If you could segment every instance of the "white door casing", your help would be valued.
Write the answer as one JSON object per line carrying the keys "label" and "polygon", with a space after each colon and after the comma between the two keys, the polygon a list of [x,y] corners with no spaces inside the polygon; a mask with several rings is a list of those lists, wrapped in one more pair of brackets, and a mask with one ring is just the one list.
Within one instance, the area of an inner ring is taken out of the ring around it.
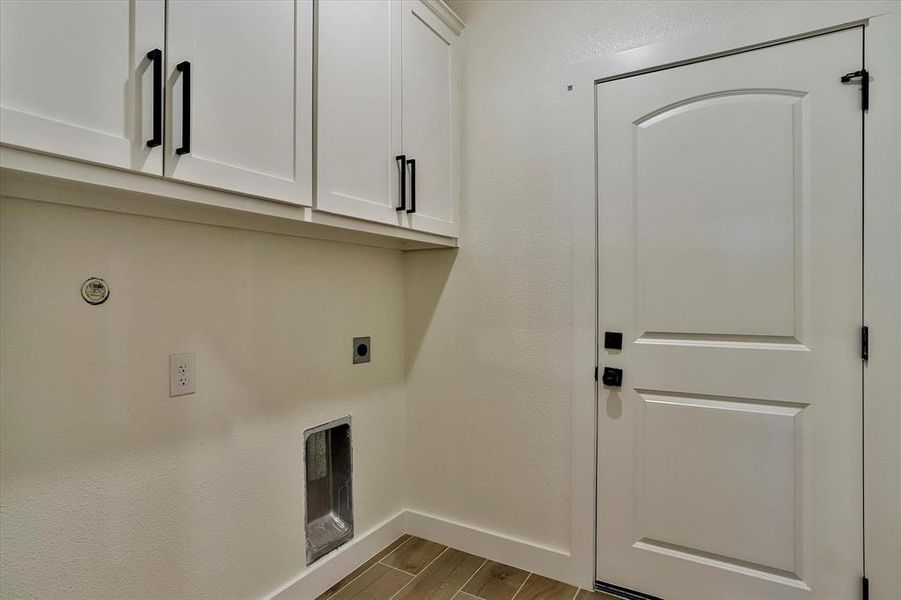
{"label": "white door casing", "polygon": [[153,49],[164,50],[165,4],[160,0],[139,0],[132,2],[65,2],[4,0],[0,5],[0,143],[158,176],[162,174],[162,147],[148,147],[146,142],[153,137],[153,68],[146,54]]}
{"label": "white door casing", "polygon": [[410,224],[412,228],[450,236],[458,235],[457,198],[458,191],[455,184],[455,121],[454,112],[457,93],[454,71],[455,67],[456,34],[419,0],[403,0],[403,70],[403,149],[408,158],[415,161],[415,182],[416,188],[415,211],[410,213]]}
{"label": "white door casing", "polygon": [[[169,0],[167,20],[167,125],[165,175],[173,179],[309,207],[312,203],[312,0],[271,0],[263,3],[244,0]],[[175,67],[184,61],[190,62],[190,106],[183,105],[185,77]],[[185,143],[184,111],[191,111],[190,152],[180,155],[175,151]]]}
{"label": "white door casing", "polygon": [[623,368],[623,388],[600,387],[598,413],[597,580],[668,598],[850,598],[857,593],[861,571],[861,365],[858,345],[861,308],[861,120],[857,87],[841,86],[838,76],[861,68],[862,33],[860,27],[785,44],[597,84],[599,240],[599,340],[605,331],[622,331],[623,351],[598,350],[600,366]]}
{"label": "white door casing", "polygon": [[399,180],[401,164],[394,159],[401,154],[401,3],[388,0],[324,0],[318,5],[317,106],[317,209],[385,223],[400,225],[406,222],[406,214],[396,209],[401,205]]}

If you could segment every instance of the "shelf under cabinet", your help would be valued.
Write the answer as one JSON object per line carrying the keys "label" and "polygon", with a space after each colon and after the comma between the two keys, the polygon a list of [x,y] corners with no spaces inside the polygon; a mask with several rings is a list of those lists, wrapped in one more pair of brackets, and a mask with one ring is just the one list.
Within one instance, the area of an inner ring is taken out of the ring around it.
{"label": "shelf under cabinet", "polygon": [[0,195],[131,214],[363,245],[409,250],[457,247],[457,240],[453,238],[316,211],[309,207],[284,203],[181,183],[160,178],[31,152],[10,147],[0,147]]}

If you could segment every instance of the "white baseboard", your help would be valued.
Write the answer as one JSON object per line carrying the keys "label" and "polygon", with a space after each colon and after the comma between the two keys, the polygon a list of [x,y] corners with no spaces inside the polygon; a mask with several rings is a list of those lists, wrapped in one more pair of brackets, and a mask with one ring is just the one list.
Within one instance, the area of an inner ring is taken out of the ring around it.
{"label": "white baseboard", "polygon": [[451,547],[554,579],[579,586],[584,585],[584,573],[581,578],[574,572],[572,556],[567,552],[517,539],[498,533],[447,520],[439,517],[407,509],[404,513],[404,526],[407,533],[443,544]]}
{"label": "white baseboard", "polygon": [[362,534],[357,536],[350,542],[323,558],[314,565],[303,569],[297,576],[274,591],[265,598],[269,600],[309,600],[317,597],[399,537],[404,534],[405,511],[401,511]]}
{"label": "white baseboard", "polygon": [[572,556],[565,551],[536,544],[413,510],[404,510],[389,518],[322,559],[313,566],[302,570],[297,576],[267,596],[267,600],[309,600],[318,596],[403,534],[407,533],[557,580],[579,586],[584,584],[584,578],[574,572]]}

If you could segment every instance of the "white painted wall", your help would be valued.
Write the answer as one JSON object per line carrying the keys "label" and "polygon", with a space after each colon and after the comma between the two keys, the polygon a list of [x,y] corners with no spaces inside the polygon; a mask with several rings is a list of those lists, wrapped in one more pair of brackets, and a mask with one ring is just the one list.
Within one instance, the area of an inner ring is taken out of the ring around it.
{"label": "white painted wall", "polygon": [[[357,531],[361,533],[403,509],[404,398],[403,259],[398,252],[3,198],[0,212],[0,328],[2,335],[0,392],[0,529],[2,533],[0,596],[7,598],[251,598],[266,595],[304,570],[302,433],[305,428],[350,413],[353,418]],[[198,392],[192,396],[168,398],[168,353],[196,352]],[[104,277],[111,287],[111,297],[103,306],[91,307],[80,298],[80,284],[91,275]],[[373,336],[373,361],[368,365],[351,366],[352,336]]]}
{"label": "white painted wall", "polygon": [[[413,510],[567,553],[571,550],[572,477],[593,478],[593,472],[571,473],[572,387],[572,205],[566,193],[567,117],[566,67],[595,55],[611,53],[763,15],[785,3],[679,2],[543,2],[481,1],[450,3],[468,23],[463,35],[463,198],[461,247],[455,256],[446,250],[407,254],[408,445],[409,453],[408,506]],[[551,574],[568,579],[572,571],[562,567]],[[593,557],[579,557],[580,563],[591,564]],[[583,527],[594,528],[589,517]]]}
{"label": "white painted wall", "polygon": [[[463,237],[460,251],[396,252],[6,199],[0,211],[0,530],[0,597],[259,597],[294,578],[303,571],[301,433],[306,426],[353,412],[355,432],[357,531],[365,531],[405,506],[420,512],[570,553],[572,478],[592,475],[571,472],[572,214],[566,191],[567,122],[566,66],[584,59],[763,15],[785,3],[729,2],[451,2],[464,19]],[[166,356],[184,350],[198,353],[199,393],[185,398],[168,399]],[[78,296],[78,287],[88,275],[102,275],[112,284],[112,299],[101,308],[87,306]],[[365,331],[375,336],[374,362],[368,367],[350,367],[348,339]],[[404,350],[407,358],[407,436],[404,425]]]}

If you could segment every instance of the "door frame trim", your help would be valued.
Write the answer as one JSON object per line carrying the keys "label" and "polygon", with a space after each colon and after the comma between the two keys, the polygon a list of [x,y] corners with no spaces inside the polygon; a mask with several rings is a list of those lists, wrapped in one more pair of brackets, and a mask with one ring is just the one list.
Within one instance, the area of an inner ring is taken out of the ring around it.
{"label": "door frame trim", "polygon": [[[819,3],[813,11],[810,3],[778,11],[767,17],[588,60],[568,68],[570,197],[573,203],[572,409],[571,582],[590,589],[594,585],[596,557],[596,488],[597,384],[593,376],[597,361],[597,219],[595,127],[584,126],[595,121],[595,87],[597,83],[700,61],[813,36],[862,24],[866,25],[865,45],[866,67],[874,75],[864,150],[865,217],[864,222],[864,322],[871,327],[870,358],[863,369],[866,387],[864,423],[865,431],[865,547],[867,572],[872,598],[901,597],[901,577],[894,563],[901,549],[901,516],[896,513],[901,500],[901,440],[897,430],[901,421],[901,377],[896,366],[901,363],[901,337],[897,307],[901,305],[901,273],[896,273],[901,250],[901,219],[897,200],[901,195],[897,165],[901,162],[901,119],[891,109],[901,104],[901,75],[898,57],[901,53],[901,4],[879,1]],[[878,485],[879,494],[867,493]]]}

